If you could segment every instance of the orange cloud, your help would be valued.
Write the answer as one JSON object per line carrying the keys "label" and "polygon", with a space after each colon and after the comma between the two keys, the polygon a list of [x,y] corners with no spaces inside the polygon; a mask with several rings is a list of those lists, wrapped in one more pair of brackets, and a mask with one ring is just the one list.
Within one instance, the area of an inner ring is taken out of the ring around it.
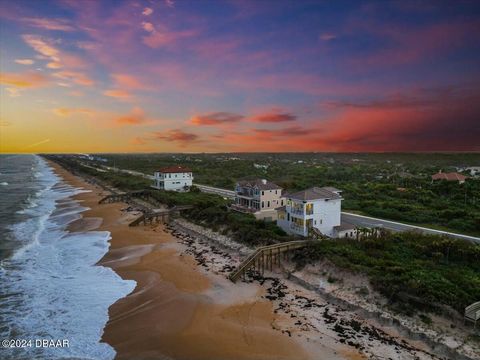
{"label": "orange cloud", "polygon": [[146,140],[141,137],[136,137],[132,139],[128,142],[132,145],[145,145],[147,143]]}
{"label": "orange cloud", "polygon": [[254,122],[269,123],[276,123],[294,121],[298,118],[294,115],[289,113],[271,112],[268,112],[270,113],[265,113],[252,117],[250,120]]}
{"label": "orange cloud", "polygon": [[134,107],[130,113],[130,114],[123,116],[121,116],[115,119],[116,124],[123,126],[124,125],[136,125],[144,123],[146,119],[144,111],[140,108],[138,107]]}
{"label": "orange cloud", "polygon": [[216,112],[203,115],[197,115],[190,119],[190,122],[195,125],[218,125],[232,123],[242,120],[244,116],[232,113],[226,112]]}
{"label": "orange cloud", "polygon": [[112,90],[107,90],[102,93],[107,96],[116,98],[121,99],[126,99],[130,98],[131,94],[128,92],[124,90],[118,89],[110,89]]}
{"label": "orange cloud", "polygon": [[49,83],[49,78],[42,74],[34,72],[29,72],[25,73],[0,73],[0,84],[3,84],[21,88],[36,88],[40,87],[45,86]]}
{"label": "orange cloud", "polygon": [[81,114],[92,115],[93,111],[89,109],[83,108],[56,108],[52,110],[56,115],[64,117],[68,117],[68,116],[76,114]]}
{"label": "orange cloud", "polygon": [[34,60],[30,59],[15,59],[15,63],[17,63],[23,65],[30,65],[34,64]]}

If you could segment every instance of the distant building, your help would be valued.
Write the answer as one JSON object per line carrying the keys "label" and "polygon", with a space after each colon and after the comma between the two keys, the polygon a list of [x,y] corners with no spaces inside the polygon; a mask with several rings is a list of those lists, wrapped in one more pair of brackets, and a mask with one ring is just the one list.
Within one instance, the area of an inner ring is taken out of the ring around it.
{"label": "distant building", "polygon": [[472,177],[475,177],[480,176],[480,166],[472,166],[474,167],[458,168],[457,167],[457,171],[464,171],[469,172]]}
{"label": "distant building", "polygon": [[460,183],[461,184],[465,182],[465,181],[468,177],[458,173],[454,172],[448,173],[444,173],[441,171],[431,176],[432,180],[432,181],[441,180],[452,181],[456,181]]}
{"label": "distant building", "polygon": [[191,169],[185,167],[179,166],[172,166],[170,167],[166,167],[155,172],[154,174],[153,183],[152,187],[163,190],[170,191],[188,191],[192,185],[193,179],[193,175]]}
{"label": "distant building", "polygon": [[331,237],[337,237],[354,236],[356,231],[354,226],[349,224],[341,224],[341,202],[343,199],[341,195],[341,190],[331,187],[313,187],[308,189],[290,194],[284,196],[285,202],[285,206],[278,209],[278,218],[277,223],[285,232],[306,237],[313,231],[319,232],[324,235]]}
{"label": "distant building", "polygon": [[253,213],[257,219],[273,220],[277,220],[277,213],[276,208],[283,205],[281,198],[282,194],[282,188],[276,184],[265,179],[256,179],[252,180],[248,180],[238,181],[235,190],[235,202],[232,206],[232,209],[242,212]]}

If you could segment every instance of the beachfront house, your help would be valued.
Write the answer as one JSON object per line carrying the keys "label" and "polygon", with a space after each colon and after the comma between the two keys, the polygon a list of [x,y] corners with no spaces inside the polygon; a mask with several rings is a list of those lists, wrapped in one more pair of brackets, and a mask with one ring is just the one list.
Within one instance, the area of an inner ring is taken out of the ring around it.
{"label": "beachfront house", "polygon": [[235,203],[230,207],[234,210],[242,212],[251,213],[258,219],[271,220],[277,220],[277,213],[276,208],[285,204],[281,198],[282,194],[282,188],[276,184],[265,179],[255,179],[253,180],[246,180],[238,181],[235,188]]}
{"label": "beachfront house", "polygon": [[341,190],[331,187],[313,187],[305,190],[285,195],[282,199],[285,204],[278,209],[278,216],[277,225],[290,234],[297,235],[305,237],[310,235],[314,232],[320,233],[329,237],[353,237],[356,233],[355,226],[341,222],[341,200],[342,202]]}
{"label": "beachfront house", "polygon": [[159,170],[154,173],[153,183],[152,187],[162,190],[171,191],[188,191],[192,185],[193,179],[193,175],[192,170],[186,167],[178,166],[172,166],[170,167],[166,167]]}

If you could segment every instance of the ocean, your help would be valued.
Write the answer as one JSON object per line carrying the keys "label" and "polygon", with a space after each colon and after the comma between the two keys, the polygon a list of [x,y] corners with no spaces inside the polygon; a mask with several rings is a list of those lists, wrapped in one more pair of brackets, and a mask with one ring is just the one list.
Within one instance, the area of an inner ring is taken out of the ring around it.
{"label": "ocean", "polygon": [[[26,340],[20,348],[0,347],[0,359],[112,359],[115,355],[113,348],[100,341],[107,320],[109,306],[132,291],[136,282],[123,280],[112,269],[95,265],[109,249],[110,232],[104,231],[93,231],[70,234],[66,229],[68,224],[81,217],[81,213],[87,209],[71,197],[85,190],[75,188],[62,181],[41,157],[33,155],[0,155],[0,340]],[[68,346],[57,348],[39,346],[38,340],[68,340]]]}

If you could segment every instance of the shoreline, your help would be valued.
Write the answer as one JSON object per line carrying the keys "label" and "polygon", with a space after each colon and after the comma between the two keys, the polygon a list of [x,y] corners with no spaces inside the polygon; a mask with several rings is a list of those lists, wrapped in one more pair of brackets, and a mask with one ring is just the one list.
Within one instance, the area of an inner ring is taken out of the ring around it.
{"label": "shoreline", "polygon": [[[57,174],[70,184],[90,191],[72,197],[90,209],[82,213],[82,220],[71,223],[70,230],[85,231],[84,225],[88,223],[88,230],[109,231],[111,235],[110,248],[98,264],[112,268],[122,279],[136,281],[137,285],[132,293],[111,305],[109,309],[109,320],[105,326],[102,341],[113,347],[117,354],[116,359],[132,358],[219,359],[312,359],[316,357],[299,341],[281,335],[271,326],[278,320],[269,301],[259,297],[262,287],[249,285],[239,287],[232,284],[225,278],[216,276],[213,280],[199,271],[193,257],[182,254],[176,239],[164,230],[162,225],[129,228],[128,223],[139,214],[123,211],[129,205],[118,203],[97,205],[105,191],[68,172],[55,163],[49,162]],[[229,287],[225,291],[230,295],[218,303],[208,292],[213,285]],[[325,359],[359,358],[337,356],[337,350],[325,347],[322,352],[326,354]],[[244,296],[245,289],[250,296]],[[345,346],[346,353],[351,351]]]}
{"label": "shoreline", "polygon": [[[126,358],[225,359],[360,359],[379,355],[396,359],[437,359],[422,343],[409,344],[394,331],[384,332],[364,319],[359,319],[354,312],[342,309],[315,295],[315,292],[279,276],[275,278],[254,276],[246,283],[232,284],[225,276],[240,261],[239,248],[235,250],[202,242],[201,238],[182,233],[171,227],[161,225],[130,228],[126,225],[137,216],[134,212],[124,210],[130,206],[122,203],[98,205],[99,198],[106,191],[85,182],[50,161],[59,176],[93,192],[75,196],[91,209],[83,213],[83,218],[72,224],[72,230],[99,229],[111,232],[110,249],[98,265],[111,267],[121,278],[138,282],[133,292],[110,306],[108,320],[101,340],[114,347],[118,359]],[[357,328],[359,321],[362,325],[360,331],[351,332],[352,325]]]}

